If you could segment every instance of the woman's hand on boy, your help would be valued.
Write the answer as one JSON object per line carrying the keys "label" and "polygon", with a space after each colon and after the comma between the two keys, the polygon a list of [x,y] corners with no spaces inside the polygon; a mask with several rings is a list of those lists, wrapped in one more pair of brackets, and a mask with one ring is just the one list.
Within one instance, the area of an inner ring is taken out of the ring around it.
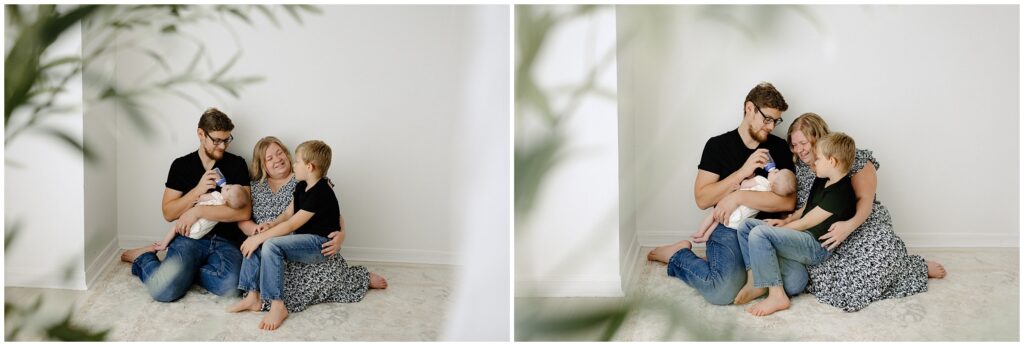
{"label": "woman's hand on boy", "polygon": [[327,236],[330,240],[322,244],[322,250],[321,252],[323,256],[328,257],[332,256],[336,254],[340,251],[341,244],[343,241],[343,237],[338,236],[342,233],[339,231],[334,231]]}
{"label": "woman's hand on boy", "polygon": [[765,219],[764,222],[768,225],[774,227],[781,227],[788,223],[785,220],[781,219]]}
{"label": "woman's hand on boy", "polygon": [[820,239],[824,240],[821,245],[831,251],[840,245],[854,230],[851,223],[848,221],[840,221],[832,224],[827,233],[819,238]]}

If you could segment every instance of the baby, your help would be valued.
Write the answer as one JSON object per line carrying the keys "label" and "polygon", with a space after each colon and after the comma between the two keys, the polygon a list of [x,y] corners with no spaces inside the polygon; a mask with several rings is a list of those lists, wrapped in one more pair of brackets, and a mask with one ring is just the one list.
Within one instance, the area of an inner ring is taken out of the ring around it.
{"label": "baby", "polygon": [[[757,175],[751,178],[747,178],[739,186],[733,186],[733,190],[754,191],[770,191],[780,196],[787,196],[794,193],[796,189],[795,184],[796,179],[794,173],[788,170],[784,170],[772,169],[769,173],[767,178]],[[715,213],[709,213],[707,217],[703,220],[698,231],[692,234],[695,243],[702,243],[707,241],[717,225],[713,217]],[[747,206],[741,205],[731,214],[726,226],[736,229],[744,219],[755,216],[759,211]]]}
{"label": "baby", "polygon": [[[210,206],[213,205],[226,205],[234,209],[239,209],[245,207],[250,201],[250,197],[240,185],[234,184],[226,184],[222,186],[220,193],[216,191],[201,195],[196,205]],[[189,237],[195,239],[200,239],[212,230],[218,222],[200,217],[190,228]],[[163,240],[154,244],[154,249],[158,251],[166,249],[174,238],[176,233],[172,227]]]}

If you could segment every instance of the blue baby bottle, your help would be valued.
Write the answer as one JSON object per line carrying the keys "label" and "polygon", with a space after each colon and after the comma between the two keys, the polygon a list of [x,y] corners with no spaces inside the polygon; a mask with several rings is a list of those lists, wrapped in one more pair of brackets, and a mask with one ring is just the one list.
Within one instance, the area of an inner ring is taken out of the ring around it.
{"label": "blue baby bottle", "polygon": [[767,163],[765,165],[764,169],[769,172],[774,171],[772,170],[777,170],[776,165],[773,159],[769,153],[765,153],[768,157]]}
{"label": "blue baby bottle", "polygon": [[214,169],[215,171],[219,176],[219,178],[215,182],[218,187],[223,187],[226,183],[226,179],[220,169],[215,167]]}

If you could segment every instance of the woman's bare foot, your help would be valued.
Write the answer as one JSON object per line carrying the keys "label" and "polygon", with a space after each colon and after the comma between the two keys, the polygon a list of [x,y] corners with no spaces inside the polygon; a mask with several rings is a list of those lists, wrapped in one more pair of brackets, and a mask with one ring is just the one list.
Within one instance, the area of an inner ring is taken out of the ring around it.
{"label": "woman's bare foot", "polygon": [[383,289],[387,288],[388,284],[386,280],[381,276],[375,273],[371,272],[369,274],[369,287],[372,289]]}
{"label": "woman's bare foot", "polygon": [[773,287],[773,289],[778,289],[782,294],[778,294],[774,292],[770,293],[767,298],[745,310],[755,316],[766,316],[778,311],[787,309],[790,305],[790,300],[784,291],[781,286],[777,287]]}
{"label": "woman's bare foot", "polygon": [[260,323],[259,328],[263,330],[275,330],[281,326],[283,322],[288,316],[288,312],[282,301],[274,300],[271,304],[271,308]]}
{"label": "woman's bare foot", "polygon": [[245,311],[252,311],[256,312],[260,311],[262,307],[262,303],[259,297],[259,293],[254,291],[250,291],[249,294],[240,301],[226,310],[228,312],[235,313]]}
{"label": "woman's bare foot", "polygon": [[753,285],[753,277],[751,271],[747,271],[747,279],[746,283],[742,289],[738,293],[734,300],[733,304],[738,305],[743,305],[757,298],[762,296],[768,292],[767,288],[755,288]]}
{"label": "woman's bare foot", "polygon": [[647,259],[650,261],[656,261],[664,263],[667,263],[675,253],[684,248],[691,248],[691,243],[686,240],[682,240],[682,241],[669,245],[658,247],[654,249],[648,254]]}
{"label": "woman's bare foot", "polygon": [[940,264],[936,262],[932,261],[927,261],[928,271],[928,278],[936,278],[940,279],[945,277],[946,271],[944,267]]}
{"label": "woman's bare foot", "polygon": [[139,256],[144,253],[151,252],[156,252],[154,245],[151,245],[138,248],[126,250],[120,257],[121,261],[129,263],[133,263],[135,259]]}

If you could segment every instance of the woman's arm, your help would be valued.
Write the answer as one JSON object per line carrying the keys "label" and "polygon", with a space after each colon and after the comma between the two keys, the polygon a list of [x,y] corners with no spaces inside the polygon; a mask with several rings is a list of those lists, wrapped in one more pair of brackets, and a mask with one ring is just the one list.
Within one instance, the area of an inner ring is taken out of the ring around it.
{"label": "woman's arm", "polygon": [[847,221],[851,230],[855,229],[864,223],[871,213],[877,185],[877,173],[872,162],[868,160],[862,169],[858,173],[851,176],[851,180],[857,200],[855,216]]}
{"label": "woman's arm", "polygon": [[338,231],[332,232],[328,235],[329,241],[323,243],[321,253],[325,256],[330,256],[335,254],[339,251],[341,246],[345,239],[346,234],[345,230],[346,228],[345,221],[343,215],[339,217],[340,230]]}

